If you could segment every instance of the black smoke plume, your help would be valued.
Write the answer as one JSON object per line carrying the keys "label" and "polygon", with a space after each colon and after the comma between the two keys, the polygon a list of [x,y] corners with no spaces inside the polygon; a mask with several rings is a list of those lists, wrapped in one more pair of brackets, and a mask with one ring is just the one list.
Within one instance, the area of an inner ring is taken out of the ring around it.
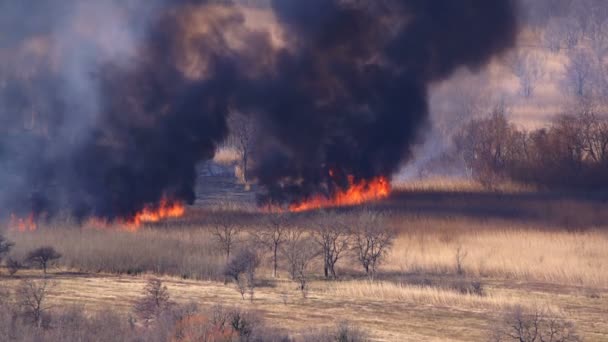
{"label": "black smoke plume", "polygon": [[43,0],[25,5],[23,1],[11,0],[0,3],[0,132],[0,214],[16,213],[50,217],[63,210],[80,219],[93,216],[110,219],[131,217],[145,207],[157,204],[163,199],[193,203],[197,163],[212,158],[217,147],[228,135],[226,118],[233,110],[254,116],[259,124],[254,175],[266,191],[262,200],[282,203],[298,201],[314,194],[328,194],[346,185],[348,174],[360,180],[389,175],[409,156],[410,148],[427,119],[427,94],[430,83],[446,78],[459,67],[478,68],[514,44],[516,33],[516,5],[514,0],[303,0],[272,0],[265,10],[272,11],[283,35],[281,44],[274,43],[269,30],[247,24],[244,6],[234,2],[183,0],[141,0],[94,2],[74,0],[61,1]]}

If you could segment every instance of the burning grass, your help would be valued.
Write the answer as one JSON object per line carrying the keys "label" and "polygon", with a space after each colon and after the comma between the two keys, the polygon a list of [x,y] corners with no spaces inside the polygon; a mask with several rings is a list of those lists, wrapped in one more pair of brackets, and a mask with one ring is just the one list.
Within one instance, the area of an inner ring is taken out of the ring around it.
{"label": "burning grass", "polygon": [[353,176],[348,176],[348,186],[344,189],[339,189],[329,197],[318,195],[302,202],[292,204],[288,209],[292,212],[300,212],[326,208],[359,205],[369,202],[378,201],[389,197],[391,190],[391,186],[389,180],[385,177],[378,177],[368,181],[363,180],[359,181],[355,181]]}

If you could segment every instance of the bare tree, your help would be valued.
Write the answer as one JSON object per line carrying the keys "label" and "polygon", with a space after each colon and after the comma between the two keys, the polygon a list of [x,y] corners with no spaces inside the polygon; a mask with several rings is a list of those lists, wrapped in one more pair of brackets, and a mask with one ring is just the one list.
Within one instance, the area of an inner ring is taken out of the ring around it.
{"label": "bare tree", "polygon": [[509,63],[513,72],[519,79],[522,95],[528,98],[533,95],[537,82],[541,79],[544,73],[543,67],[544,59],[540,54],[531,52],[526,50],[518,49],[512,53],[509,59]]}
{"label": "bare tree", "polygon": [[591,96],[593,91],[593,80],[595,71],[595,62],[587,49],[573,51],[569,56],[570,60],[566,67],[565,74],[565,83],[566,89],[569,89],[576,97],[583,98]]}
{"label": "bare tree", "polygon": [[337,276],[335,266],[340,259],[349,249],[351,236],[348,225],[341,221],[340,216],[334,213],[326,213],[323,217],[318,219],[316,227],[313,231],[313,237],[317,244],[321,247],[324,263],[324,276],[327,278],[331,276],[334,280]]}
{"label": "bare tree", "polygon": [[572,17],[554,17],[549,22],[543,36],[543,37],[550,50],[557,53],[562,49],[572,49],[576,47],[582,38],[582,31],[579,21]]}
{"label": "bare tree", "polygon": [[232,279],[243,299],[245,299],[245,295],[248,291],[252,302],[253,300],[255,285],[255,275],[256,271],[259,266],[259,258],[255,252],[246,248],[240,252],[227,264],[224,271],[224,275],[229,278]]}
{"label": "bare tree", "polygon": [[46,247],[41,247],[31,251],[27,254],[26,261],[30,263],[33,263],[43,269],[44,275],[46,275],[48,265],[55,260],[59,259],[62,255],[56,251],[53,247],[45,246]]}
{"label": "bare tree", "polygon": [[316,241],[305,235],[301,230],[293,229],[287,235],[286,241],[281,249],[282,254],[288,263],[289,271],[292,280],[298,283],[299,288],[304,298],[307,298],[308,282],[310,277],[309,272],[310,265],[316,257],[318,257],[321,252]]}
{"label": "bare tree", "polygon": [[252,235],[257,244],[269,249],[272,254],[273,277],[277,278],[278,264],[278,258],[280,249],[286,238],[286,235],[289,230],[288,214],[280,213],[274,213],[268,215],[262,227],[252,233]]}
{"label": "bare tree", "polygon": [[41,281],[23,280],[16,290],[16,298],[18,306],[20,307],[24,318],[25,319],[40,329],[45,322],[49,307],[45,304],[52,284],[46,279],[45,279]]}
{"label": "bare tree", "polygon": [[395,233],[393,229],[388,228],[385,224],[381,213],[366,210],[356,217],[356,222],[352,223],[353,239],[353,247],[359,261],[370,279],[374,279],[379,266],[392,246],[395,238]]}
{"label": "bare tree", "polygon": [[14,243],[9,241],[5,239],[3,235],[0,234],[0,263],[4,257],[8,254],[14,245]]}
{"label": "bare tree", "polygon": [[256,131],[257,129],[255,120],[252,116],[237,112],[233,112],[229,117],[229,126],[231,133],[231,137],[239,155],[239,165],[241,172],[243,182],[247,184],[249,181],[249,175],[250,157],[254,147]]}
{"label": "bare tree", "polygon": [[508,313],[500,324],[494,325],[491,334],[491,341],[500,342],[508,341],[531,342],[577,342],[581,340],[576,333],[574,325],[570,322],[556,315],[550,314],[547,310],[537,309],[527,312],[522,307],[516,307],[512,312]]}
{"label": "bare tree", "polygon": [[157,319],[162,313],[170,308],[173,304],[170,299],[170,295],[166,286],[163,285],[161,280],[156,278],[150,278],[147,282],[143,290],[142,297],[135,302],[134,310],[138,317],[142,319],[147,324],[151,321]]}
{"label": "bare tree", "polygon": [[243,227],[237,222],[236,223],[233,217],[224,213],[216,213],[216,214],[212,223],[211,232],[218,245],[225,254],[228,261],[235,246],[239,242],[238,239]]}

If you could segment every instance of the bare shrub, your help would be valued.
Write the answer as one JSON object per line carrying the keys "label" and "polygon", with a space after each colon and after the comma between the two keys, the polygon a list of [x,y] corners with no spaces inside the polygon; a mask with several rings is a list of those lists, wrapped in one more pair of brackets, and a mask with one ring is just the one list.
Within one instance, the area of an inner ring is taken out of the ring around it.
{"label": "bare shrub", "polygon": [[237,289],[244,300],[245,298],[245,294],[249,293],[251,302],[253,301],[255,286],[255,273],[260,264],[258,255],[250,249],[245,249],[238,254],[229,261],[225,268],[224,273],[225,276],[233,281],[237,287]]}
{"label": "bare shrub", "polygon": [[308,283],[310,276],[309,271],[310,265],[316,257],[318,257],[321,253],[316,242],[309,237],[305,236],[300,230],[293,230],[288,236],[285,243],[282,248],[282,254],[287,261],[290,276],[293,281],[297,282],[303,297],[306,298],[308,289]]}
{"label": "bare shrub", "polygon": [[527,312],[522,307],[516,307],[513,311],[506,314],[501,322],[492,330],[490,340],[496,342],[510,341],[531,342],[576,342],[581,340],[576,333],[573,323],[566,320],[543,309],[537,309]]}
{"label": "bare shrub", "polygon": [[179,341],[287,341],[286,337],[278,338],[280,335],[264,327],[263,323],[258,314],[237,308],[232,308],[216,305],[207,313],[197,313],[186,317],[177,323],[175,336],[174,340]]}
{"label": "bare shrub", "polygon": [[14,245],[14,243],[7,240],[4,236],[0,234],[0,263],[6,255],[10,252]]}
{"label": "bare shrub", "polygon": [[11,257],[9,257],[6,262],[6,265],[8,269],[10,275],[13,276],[20,270],[23,268],[23,263],[20,261]]}
{"label": "bare shrub", "polygon": [[53,247],[45,246],[46,247],[41,247],[31,251],[27,254],[26,261],[35,265],[43,269],[43,272],[46,276],[48,266],[54,261],[62,257],[62,255],[56,251]]}
{"label": "bare shrub", "polygon": [[351,235],[347,225],[343,222],[339,216],[333,213],[326,213],[323,217],[317,218],[317,223],[316,227],[313,231],[313,237],[317,244],[321,247],[324,264],[324,275],[327,279],[330,276],[336,280],[337,276],[335,266],[342,256],[349,250]]}
{"label": "bare shrub", "polygon": [[368,277],[373,280],[376,274],[378,268],[392,246],[396,236],[395,231],[387,226],[384,220],[383,214],[367,210],[355,217],[356,221],[352,223],[353,241],[353,248],[357,256],[358,260],[364,269]]}
{"label": "bare shrub", "polygon": [[39,328],[47,326],[49,319],[48,311],[49,309],[46,302],[49,292],[49,291],[53,284],[46,279],[40,281],[26,280],[21,282],[15,292],[16,301],[18,306],[25,321]]}
{"label": "bare shrub", "polygon": [[147,324],[156,319],[164,312],[170,309],[173,304],[170,299],[170,295],[167,287],[162,284],[162,281],[156,278],[150,278],[147,282],[143,290],[142,297],[136,301],[134,308],[135,314]]}
{"label": "bare shrub", "polygon": [[314,333],[305,334],[302,339],[303,342],[362,342],[369,341],[369,339],[363,331],[353,326],[347,322],[341,322],[336,327],[322,330]]}

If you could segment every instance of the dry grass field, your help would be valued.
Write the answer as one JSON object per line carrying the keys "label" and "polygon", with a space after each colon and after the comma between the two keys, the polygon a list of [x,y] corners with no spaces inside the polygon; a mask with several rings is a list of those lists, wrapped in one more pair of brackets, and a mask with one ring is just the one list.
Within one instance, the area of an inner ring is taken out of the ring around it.
{"label": "dry grass field", "polygon": [[[443,189],[427,185],[404,187],[389,199],[372,207],[387,212],[387,223],[398,230],[397,239],[373,282],[364,276],[360,266],[349,255],[337,264],[339,281],[323,280],[321,262],[315,261],[308,297],[303,299],[295,282],[290,281],[282,259],[278,278],[272,278],[270,259],[264,257],[253,302],[243,300],[232,283],[224,284],[221,274],[226,257],[217,248],[210,230],[216,215],[227,215],[243,226],[237,249],[242,248],[265,215],[261,213],[221,213],[191,208],[186,218],[144,228],[136,233],[121,231],[120,227],[101,229],[68,227],[55,223],[32,232],[6,231],[7,237],[16,243],[13,255],[21,258],[28,250],[43,245],[52,245],[64,255],[50,272],[50,276],[56,283],[51,292],[51,302],[56,306],[81,305],[87,310],[98,310],[111,307],[127,316],[150,276],[162,276],[174,300],[182,303],[195,302],[204,307],[216,305],[238,305],[258,313],[271,325],[298,332],[324,327],[346,320],[368,332],[371,338],[378,341],[485,341],[504,314],[519,306],[527,309],[542,308],[572,321],[584,341],[607,341],[608,337],[608,218],[604,213],[606,202],[558,194],[535,194],[520,190],[509,192],[484,192],[471,186],[455,185]],[[3,272],[1,285],[12,289],[20,280],[41,277],[40,270],[25,270],[12,277]],[[345,216],[355,214],[359,208],[339,210]],[[469,291],[471,284],[479,284],[480,293]]]}

